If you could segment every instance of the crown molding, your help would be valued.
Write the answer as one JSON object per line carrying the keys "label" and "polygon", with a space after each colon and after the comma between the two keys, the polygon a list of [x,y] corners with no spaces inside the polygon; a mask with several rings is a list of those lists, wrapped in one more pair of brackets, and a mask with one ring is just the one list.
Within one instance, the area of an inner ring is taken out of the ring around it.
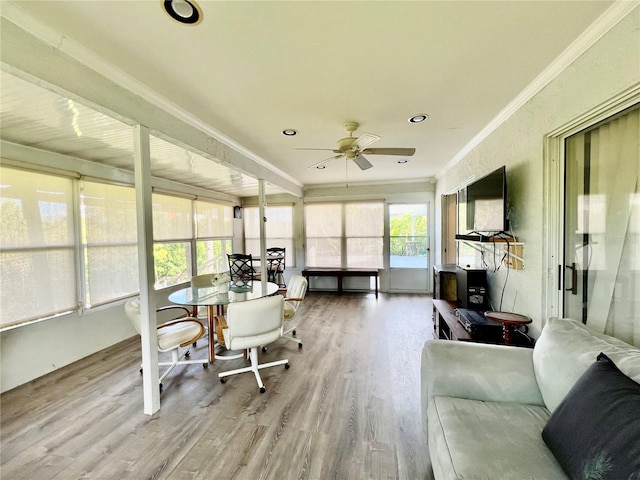
{"label": "crown molding", "polygon": [[500,112],[467,144],[446,164],[437,176],[438,179],[458,163],[525,104],[560,74],[610,30],[640,5],[640,0],[618,0],[599,17],[516,97]]}

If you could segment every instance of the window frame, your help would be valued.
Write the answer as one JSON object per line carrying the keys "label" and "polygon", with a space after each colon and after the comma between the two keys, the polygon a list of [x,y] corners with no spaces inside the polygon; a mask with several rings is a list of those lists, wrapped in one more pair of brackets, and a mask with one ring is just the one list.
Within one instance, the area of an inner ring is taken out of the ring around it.
{"label": "window frame", "polygon": [[[69,245],[44,244],[32,246],[26,243],[22,245],[0,245],[0,252],[4,253],[37,251],[46,252],[57,251],[68,252],[67,256],[73,264],[70,268],[73,277],[65,288],[74,299],[72,306],[40,313],[34,316],[26,317],[0,325],[1,332],[68,315],[82,315],[86,312],[102,309],[139,294],[139,288],[133,292],[90,303],[89,292],[89,250],[94,247],[107,247],[138,246],[137,231],[135,241],[112,242],[92,242],[86,236],[86,213],[83,204],[81,183],[102,184],[112,187],[131,188],[135,190],[135,185],[112,178],[86,177],[74,172],[62,170],[55,170],[26,163],[15,164],[9,161],[0,165],[0,169],[8,169],[27,172],[31,174],[65,179],[69,179],[68,191],[70,196],[65,214],[69,232]],[[158,281],[154,278],[154,288],[156,292],[187,282],[192,272],[197,271],[197,250],[199,242],[220,242],[223,249],[231,251],[234,236],[233,207],[230,203],[201,197],[187,196],[178,192],[153,192],[157,195],[190,201],[189,209],[190,221],[188,227],[190,235],[178,235],[174,238],[153,241],[154,246],[169,243],[177,243],[184,244],[187,251],[186,268],[187,275],[171,285],[158,285]],[[223,236],[197,236],[196,219],[196,204],[199,200],[225,209],[230,220],[230,229]],[[139,265],[135,262],[136,272]]]}

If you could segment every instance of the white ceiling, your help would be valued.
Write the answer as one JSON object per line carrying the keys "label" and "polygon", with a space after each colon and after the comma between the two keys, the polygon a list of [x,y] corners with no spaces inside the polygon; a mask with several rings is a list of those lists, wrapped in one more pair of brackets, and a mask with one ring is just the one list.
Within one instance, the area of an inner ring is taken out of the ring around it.
{"label": "white ceiling", "polygon": [[[93,1],[2,1],[30,20],[24,25],[44,25],[85,47],[123,74],[129,83],[161,97],[192,117],[194,124],[205,124],[303,185],[374,182],[428,179],[437,175],[466,147],[614,2],[610,1],[246,1],[199,1],[204,18],[197,26],[180,25],[163,13],[160,1]],[[327,151],[296,150],[309,147],[331,149],[344,134],[343,123],[356,120],[362,127],[355,133],[371,132],[382,137],[372,147],[416,147],[416,153],[407,164],[397,164],[398,157],[372,155],[367,158],[375,167],[363,172],[343,159],[330,162],[324,170],[306,168],[332,154]],[[423,112],[430,118],[421,124],[410,124],[406,119]],[[288,127],[300,131],[296,137],[285,137],[280,132]],[[40,148],[64,148],[50,140]],[[8,117],[3,105],[3,140]],[[244,190],[228,188],[227,193],[241,194]],[[3,103],[8,99],[3,89]]]}

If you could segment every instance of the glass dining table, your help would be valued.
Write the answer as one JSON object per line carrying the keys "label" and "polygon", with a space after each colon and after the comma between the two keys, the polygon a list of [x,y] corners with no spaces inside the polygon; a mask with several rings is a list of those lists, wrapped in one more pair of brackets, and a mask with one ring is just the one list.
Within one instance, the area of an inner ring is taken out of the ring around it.
{"label": "glass dining table", "polygon": [[[262,282],[255,280],[230,281],[227,288],[222,289],[218,286],[204,287],[186,287],[169,295],[168,300],[174,304],[188,306],[206,306],[208,311],[207,317],[208,321],[209,362],[213,363],[216,359],[228,360],[243,357],[244,353],[236,355],[215,355],[215,340],[214,333],[216,332],[217,322],[226,325],[224,321],[224,307],[230,303],[248,301],[276,294],[279,288],[277,284],[270,282],[266,282],[266,292],[263,293]],[[223,345],[222,340],[218,344]]]}

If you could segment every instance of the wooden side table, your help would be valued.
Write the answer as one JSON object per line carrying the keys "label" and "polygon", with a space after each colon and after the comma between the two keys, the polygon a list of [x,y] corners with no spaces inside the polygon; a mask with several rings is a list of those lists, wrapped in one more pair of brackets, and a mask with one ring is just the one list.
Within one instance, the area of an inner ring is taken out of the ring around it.
{"label": "wooden side table", "polygon": [[503,337],[505,345],[511,345],[514,329],[517,326],[525,325],[531,323],[532,319],[526,316],[508,312],[503,312],[489,311],[484,314],[489,319],[497,321],[503,324]]}

